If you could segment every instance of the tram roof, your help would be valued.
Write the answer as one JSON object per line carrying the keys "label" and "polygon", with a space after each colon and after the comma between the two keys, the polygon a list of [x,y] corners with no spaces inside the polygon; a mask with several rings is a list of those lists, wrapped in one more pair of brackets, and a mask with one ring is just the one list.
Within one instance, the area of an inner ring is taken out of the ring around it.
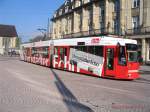
{"label": "tram roof", "polygon": [[93,37],[81,38],[63,39],[51,40],[45,41],[41,41],[32,43],[22,44],[22,46],[27,47],[39,47],[50,46],[51,44],[55,46],[71,46],[86,45],[84,46],[88,45],[86,46],[90,45],[88,46],[96,45],[103,46],[105,45],[110,46],[119,44],[123,46],[127,43],[132,44],[137,44],[137,41],[136,40],[128,39],[118,38],[111,36],[101,36],[97,37]]}

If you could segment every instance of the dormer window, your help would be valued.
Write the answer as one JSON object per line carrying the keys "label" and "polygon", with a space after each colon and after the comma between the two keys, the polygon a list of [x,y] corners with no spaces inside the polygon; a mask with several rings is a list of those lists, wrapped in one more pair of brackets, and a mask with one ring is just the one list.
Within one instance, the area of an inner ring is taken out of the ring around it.
{"label": "dormer window", "polygon": [[139,26],[139,16],[133,16],[132,19],[132,24],[134,29],[137,29]]}
{"label": "dormer window", "polygon": [[69,6],[66,6],[65,9],[65,13],[67,13],[69,9]]}
{"label": "dormer window", "polygon": [[67,0],[65,2],[65,7],[69,1]]}
{"label": "dormer window", "polygon": [[60,15],[62,15],[62,11],[64,10],[60,9],[59,14]]}
{"label": "dormer window", "polygon": [[54,18],[58,15],[55,13],[54,16]]}

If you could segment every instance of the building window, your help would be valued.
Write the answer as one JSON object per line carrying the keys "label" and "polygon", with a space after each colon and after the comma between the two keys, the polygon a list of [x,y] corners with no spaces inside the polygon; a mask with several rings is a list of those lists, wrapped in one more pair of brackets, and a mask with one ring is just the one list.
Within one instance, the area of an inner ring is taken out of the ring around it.
{"label": "building window", "polygon": [[101,17],[101,21],[105,21],[104,20],[105,13],[104,6],[101,6],[100,9]]}
{"label": "building window", "polygon": [[82,21],[83,15],[82,14],[82,10],[80,10],[76,13],[78,13],[78,17],[77,15],[78,18],[79,28],[80,31],[82,31]]}
{"label": "building window", "polygon": [[100,18],[99,22],[100,20],[100,26],[101,30],[100,28],[102,34],[103,32],[104,34],[105,28],[105,23],[104,25],[105,21],[104,19],[105,17],[105,13],[104,6],[100,6],[100,15],[99,20]]}
{"label": "building window", "polygon": [[60,9],[59,11],[59,15],[62,15],[63,9]]}
{"label": "building window", "polygon": [[89,18],[88,19],[89,31],[92,31],[93,27],[92,28],[93,20],[93,7],[92,6],[88,8],[88,12],[89,16],[88,14]]}
{"label": "building window", "polygon": [[6,38],[3,38],[3,40],[2,45],[5,46],[5,42],[6,44],[5,39]]}
{"label": "building window", "polygon": [[115,34],[119,34],[119,20],[115,19],[114,22],[114,32]]}
{"label": "building window", "polygon": [[115,12],[119,12],[120,10],[120,4],[119,0],[115,0],[115,4],[114,8]]}
{"label": "building window", "polygon": [[149,61],[150,59],[150,40],[149,42]]}
{"label": "building window", "polygon": [[72,33],[71,32],[71,17],[68,17],[68,34]]}
{"label": "building window", "polygon": [[137,40],[138,53],[138,57],[142,57],[142,52],[141,54],[142,50],[142,45],[141,40]]}
{"label": "building window", "polygon": [[83,20],[82,22],[83,19],[83,14],[81,10],[80,17],[80,32],[82,29]]}
{"label": "building window", "polygon": [[100,27],[101,33],[104,33],[105,31],[105,26],[104,22],[100,22],[100,26],[102,27]]}
{"label": "building window", "polygon": [[121,33],[120,26],[120,0],[115,0],[114,9],[114,33],[116,34],[120,34]]}
{"label": "building window", "polygon": [[140,6],[140,0],[133,0],[132,7],[132,8],[136,8]]}
{"label": "building window", "polygon": [[66,14],[69,10],[69,6],[66,6],[65,8],[65,12]]}
{"label": "building window", "polygon": [[132,22],[134,34],[136,32],[138,32],[139,22],[139,16],[134,16],[133,18],[132,16]]}

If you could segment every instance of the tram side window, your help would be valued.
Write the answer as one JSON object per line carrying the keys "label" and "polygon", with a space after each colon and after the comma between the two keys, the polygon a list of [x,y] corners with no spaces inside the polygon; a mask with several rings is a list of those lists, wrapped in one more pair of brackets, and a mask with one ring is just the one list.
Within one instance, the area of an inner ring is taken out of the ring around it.
{"label": "tram side window", "polygon": [[64,55],[63,48],[60,48],[60,56],[61,60],[64,60]]}
{"label": "tram side window", "polygon": [[61,60],[64,60],[64,57],[67,56],[67,48],[60,48],[60,56]]}
{"label": "tram side window", "polygon": [[37,49],[36,48],[32,48],[32,56],[35,56],[37,53]]}
{"label": "tram side window", "polygon": [[103,56],[103,46],[75,46],[74,48],[80,51],[84,52],[98,56],[104,57]]}
{"label": "tram side window", "polygon": [[36,48],[36,51],[35,56],[37,57],[41,57],[42,55],[42,54],[41,50],[42,52],[41,48]]}
{"label": "tram side window", "polygon": [[30,49],[28,47],[26,50],[26,55],[29,56],[30,56]]}
{"label": "tram side window", "polygon": [[48,47],[44,47],[43,50],[43,58],[48,58]]}
{"label": "tram side window", "polygon": [[125,52],[125,47],[124,46],[120,46],[119,49],[118,56],[119,54],[118,59],[118,61],[120,65],[124,65],[125,66],[127,64]]}
{"label": "tram side window", "polygon": [[78,51],[87,52],[87,46],[75,46],[74,48],[78,50]]}
{"label": "tram side window", "polygon": [[101,46],[95,46],[95,53],[94,54],[98,56],[103,56],[103,47]]}
{"label": "tram side window", "polygon": [[101,56],[102,58],[103,54],[103,47],[101,46],[88,46],[88,53],[93,54],[97,56]]}
{"label": "tram side window", "polygon": [[64,48],[64,55],[67,56],[67,48]]}
{"label": "tram side window", "polygon": [[59,48],[55,47],[54,52],[55,55],[58,55],[58,49]]}
{"label": "tram side window", "polygon": [[94,51],[95,53],[95,49],[94,46],[88,46],[88,51],[90,54],[95,54]]}

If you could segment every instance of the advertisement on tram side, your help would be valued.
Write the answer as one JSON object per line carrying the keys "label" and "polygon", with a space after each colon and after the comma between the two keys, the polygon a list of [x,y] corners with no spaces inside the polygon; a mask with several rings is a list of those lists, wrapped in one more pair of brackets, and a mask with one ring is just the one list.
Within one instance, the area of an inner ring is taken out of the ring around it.
{"label": "advertisement on tram side", "polygon": [[90,72],[97,75],[101,76],[102,72],[102,70],[104,62],[104,58],[100,56],[96,56],[96,55],[85,52],[72,48],[70,50],[70,59],[69,59],[71,64],[75,65],[80,69],[82,69]]}

